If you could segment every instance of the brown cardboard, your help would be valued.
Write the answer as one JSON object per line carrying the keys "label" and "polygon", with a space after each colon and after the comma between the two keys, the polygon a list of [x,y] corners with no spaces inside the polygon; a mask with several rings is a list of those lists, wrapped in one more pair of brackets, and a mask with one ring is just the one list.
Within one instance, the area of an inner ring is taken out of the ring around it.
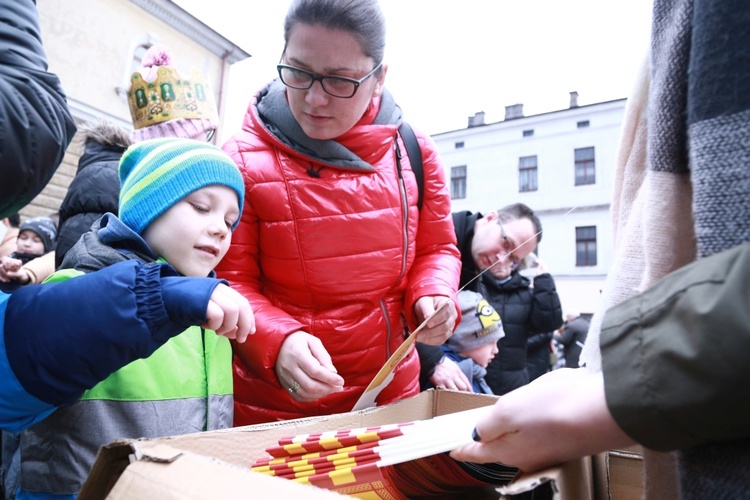
{"label": "brown cardboard", "polygon": [[594,479],[596,487],[596,500],[627,500],[635,498],[643,498],[645,493],[644,484],[644,474],[643,451],[641,447],[637,445],[632,447],[621,449],[613,449],[594,456]]}
{"label": "brown cardboard", "polygon": [[[157,499],[249,498],[344,498],[336,493],[249,471],[255,459],[265,456],[265,448],[276,444],[280,437],[316,432],[356,428],[419,420],[494,404],[496,397],[455,391],[431,390],[391,405],[343,414],[300,419],[215,431],[146,440],[122,440],[103,447],[79,496],[80,500],[104,499]],[[511,485],[513,493],[530,490],[542,482],[553,481],[557,499],[593,499],[590,488],[584,488],[584,483],[591,484],[590,469],[581,461],[516,480]]]}

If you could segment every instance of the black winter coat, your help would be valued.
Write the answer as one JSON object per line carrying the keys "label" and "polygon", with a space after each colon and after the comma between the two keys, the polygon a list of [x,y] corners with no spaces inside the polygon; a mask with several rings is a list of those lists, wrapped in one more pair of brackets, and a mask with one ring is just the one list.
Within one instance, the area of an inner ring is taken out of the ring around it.
{"label": "black winter coat", "polygon": [[498,341],[499,352],[487,367],[486,381],[496,395],[501,395],[530,382],[526,368],[527,354],[527,343],[530,336],[538,333],[551,332],[563,324],[561,305],[552,276],[547,273],[536,276],[532,287],[529,279],[514,271],[507,282],[500,283],[487,272],[482,277],[483,295],[500,315],[505,333],[504,337]]}
{"label": "black winter coat", "polygon": [[[471,254],[471,246],[476,221],[484,216],[480,213],[461,211],[452,214],[462,264],[460,287],[481,293],[499,313],[505,330],[505,337],[498,342],[499,352],[488,366],[485,379],[495,395],[502,395],[529,382],[526,366],[526,347],[529,336],[539,333],[552,332],[563,324],[561,305],[552,276],[547,273],[537,276],[534,281],[534,287],[530,289],[531,281],[514,271],[507,283],[500,285],[488,272],[480,276]],[[417,344],[421,364],[420,384],[423,389],[428,386],[436,361],[442,358],[439,347]]]}
{"label": "black winter coat", "polygon": [[551,342],[555,332],[545,332],[531,335],[527,343],[527,370],[529,377],[529,381],[532,381],[549,371],[551,367]]}
{"label": "black winter coat", "polygon": [[0,99],[0,218],[13,214],[30,202],[46,185],[62,161],[66,148],[76,132],[75,124],[67,106],[66,99],[58,78],[53,74],[47,72],[47,60],[42,44],[36,6],[32,0],[0,0]]}
{"label": "black winter coat", "polygon": [[120,184],[118,173],[119,160],[125,149],[118,146],[102,144],[94,140],[89,140],[79,161],[77,172],[60,207],[59,235],[56,248],[55,265],[59,267],[65,255],[76,243],[81,235],[89,231],[93,223],[105,213],[110,212],[117,215]]}

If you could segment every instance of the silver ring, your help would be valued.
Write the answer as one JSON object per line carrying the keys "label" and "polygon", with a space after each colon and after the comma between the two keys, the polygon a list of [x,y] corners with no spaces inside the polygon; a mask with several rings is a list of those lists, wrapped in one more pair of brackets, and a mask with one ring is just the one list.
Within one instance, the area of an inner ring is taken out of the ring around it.
{"label": "silver ring", "polygon": [[293,383],[291,387],[287,388],[291,395],[292,394],[296,393],[300,388],[300,386],[297,381],[293,381]]}

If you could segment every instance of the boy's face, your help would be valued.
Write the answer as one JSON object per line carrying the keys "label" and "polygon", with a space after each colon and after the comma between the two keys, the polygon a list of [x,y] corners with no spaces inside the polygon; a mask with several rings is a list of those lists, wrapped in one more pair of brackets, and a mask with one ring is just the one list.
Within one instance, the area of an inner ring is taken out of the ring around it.
{"label": "boy's face", "polygon": [[486,368],[491,361],[499,351],[497,346],[497,342],[490,342],[490,343],[465,351],[458,353],[465,358],[470,358],[479,365]]}
{"label": "boy's face", "polygon": [[212,185],[194,191],[178,202],[157,218],[144,230],[142,236],[155,254],[162,257],[182,275],[201,277],[207,276],[221,260],[226,253],[231,243],[231,227],[240,217],[238,196],[235,191],[223,185]]}
{"label": "boy's face", "polygon": [[40,236],[33,231],[29,230],[24,230],[18,235],[17,242],[17,252],[22,253],[36,255],[43,255],[45,250],[43,241]]}

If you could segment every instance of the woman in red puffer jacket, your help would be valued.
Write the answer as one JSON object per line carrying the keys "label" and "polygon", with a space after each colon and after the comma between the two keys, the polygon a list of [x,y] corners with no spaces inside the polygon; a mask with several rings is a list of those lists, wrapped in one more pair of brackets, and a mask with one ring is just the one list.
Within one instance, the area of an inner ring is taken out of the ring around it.
{"label": "woman in red puffer jacket", "polygon": [[[387,68],[382,62],[384,43],[384,18],[375,0],[295,0],[285,21],[286,46],[279,67],[279,77],[258,93],[250,105],[241,131],[224,145],[244,175],[247,192],[245,210],[229,251],[216,271],[249,299],[255,313],[257,330],[251,342],[235,346],[235,426],[350,411],[377,372],[413,329],[446,301],[452,301],[437,312],[419,335],[422,342],[439,345],[449,337],[460,316],[456,298],[460,267],[444,174],[430,138],[418,135],[424,164],[424,201],[421,210],[417,207],[418,187],[400,134],[401,110],[383,86]],[[418,393],[419,360],[413,351],[396,368],[393,381],[377,396],[379,406]]]}

